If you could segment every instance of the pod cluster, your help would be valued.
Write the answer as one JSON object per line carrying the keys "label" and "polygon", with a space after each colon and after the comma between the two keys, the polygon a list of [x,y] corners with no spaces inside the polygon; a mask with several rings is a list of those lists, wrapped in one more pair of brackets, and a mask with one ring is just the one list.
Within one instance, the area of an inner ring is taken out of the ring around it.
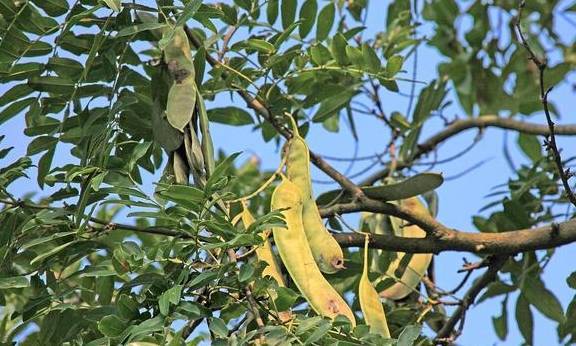
{"label": "pod cluster", "polygon": [[[257,259],[269,263],[263,274],[271,276],[282,286],[287,285],[268,238],[271,233],[282,263],[296,286],[311,308],[318,314],[332,319],[339,315],[343,315],[351,321],[352,325],[356,325],[356,317],[352,309],[324,276],[344,269],[344,256],[341,247],[325,227],[313,196],[311,179],[309,150],[305,140],[299,134],[295,121],[291,118],[293,135],[283,148],[285,174],[280,173],[281,167],[277,172],[282,177],[271,197],[271,211],[280,211],[286,223],[285,227],[273,227],[270,232],[265,231],[261,235],[266,241],[255,250]],[[381,299],[385,298],[393,300],[402,299],[415,290],[431,261],[432,254],[417,254],[393,253],[392,260],[389,253],[384,253],[380,250],[368,250],[368,234],[363,252],[363,268],[358,287],[358,297],[363,318],[370,331],[390,339],[390,333]],[[372,232],[378,234],[390,233],[404,237],[424,237],[426,233],[417,226],[404,224],[402,220],[379,214],[364,213],[362,217],[363,223],[367,224]],[[401,184],[374,188],[374,194],[398,197],[414,192],[400,189]],[[429,213],[418,197],[409,197],[396,202],[416,213]],[[371,271],[380,274],[379,280],[389,280],[383,284],[385,288],[378,292],[368,276]],[[421,186],[415,186],[419,191],[438,184],[437,180],[441,180],[441,176],[431,175],[434,180],[427,176]],[[243,202],[242,219],[246,228],[255,221]],[[283,320],[291,318],[290,312],[282,312]],[[333,200],[344,195],[334,193],[328,197]],[[415,184],[410,184],[413,190]]]}

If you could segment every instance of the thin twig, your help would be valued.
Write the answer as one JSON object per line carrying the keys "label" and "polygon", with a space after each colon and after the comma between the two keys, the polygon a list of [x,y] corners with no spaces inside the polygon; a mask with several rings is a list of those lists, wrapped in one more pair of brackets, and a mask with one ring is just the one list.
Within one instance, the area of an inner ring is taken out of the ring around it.
{"label": "thin twig", "polygon": [[545,84],[545,73],[547,66],[547,58],[539,58],[530,47],[525,37],[521,27],[521,22],[523,10],[525,6],[525,1],[521,1],[518,11],[518,14],[514,24],[517,30],[518,37],[519,41],[529,54],[529,59],[537,66],[539,73],[540,98],[542,103],[548,126],[549,132],[545,142],[549,152],[551,152],[558,172],[565,190],[566,195],[571,203],[576,207],[576,197],[573,192],[568,181],[572,174],[569,171],[564,169],[559,149],[558,149],[555,137],[555,125],[552,119],[548,103],[548,95],[552,90],[552,86],[546,89]]}
{"label": "thin twig", "polygon": [[452,343],[458,336],[458,334],[463,326],[463,322],[461,324],[458,331],[454,334],[454,329],[458,322],[464,321],[465,315],[468,309],[474,302],[474,301],[478,295],[485,287],[496,279],[498,271],[503,267],[508,257],[506,256],[494,256],[491,259],[487,270],[472,286],[466,293],[462,299],[462,303],[448,320],[441,330],[437,334],[435,339],[438,344],[445,344]]}

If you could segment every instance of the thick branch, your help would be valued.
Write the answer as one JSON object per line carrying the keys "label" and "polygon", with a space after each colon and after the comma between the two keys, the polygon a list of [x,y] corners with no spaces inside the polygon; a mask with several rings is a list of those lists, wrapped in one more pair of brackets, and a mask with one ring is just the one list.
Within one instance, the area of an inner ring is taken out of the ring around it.
{"label": "thick branch", "polygon": [[[412,253],[437,253],[445,251],[458,251],[487,254],[513,254],[521,252],[553,248],[572,243],[576,241],[576,219],[561,223],[534,228],[497,233],[476,233],[459,231],[442,228],[437,237],[415,238],[408,239],[391,235],[370,235],[369,245],[371,248]],[[361,247],[364,243],[364,235],[355,233],[341,233],[333,235],[343,247]]]}
{"label": "thick branch", "polygon": [[[505,129],[527,134],[540,135],[550,135],[550,129],[548,125],[531,123],[521,121],[509,118],[504,118],[493,115],[486,115],[478,117],[456,120],[448,126],[429,138],[418,146],[411,162],[397,162],[397,169],[407,168],[413,161],[435,149],[439,144],[452,137],[464,131],[476,128],[480,129],[490,127]],[[576,135],[576,123],[569,125],[559,125],[554,127],[554,135],[572,136]],[[375,173],[363,181],[358,185],[371,185],[388,174],[388,167]]]}
{"label": "thick branch", "polygon": [[507,256],[494,256],[491,260],[491,262],[487,270],[479,279],[475,281],[471,288],[467,291],[463,298],[462,303],[438,333],[436,337],[436,340],[441,343],[452,336],[455,327],[459,320],[463,320],[465,314],[470,305],[474,303],[474,301],[480,292],[489,284],[497,278],[497,273],[503,266],[507,260]]}

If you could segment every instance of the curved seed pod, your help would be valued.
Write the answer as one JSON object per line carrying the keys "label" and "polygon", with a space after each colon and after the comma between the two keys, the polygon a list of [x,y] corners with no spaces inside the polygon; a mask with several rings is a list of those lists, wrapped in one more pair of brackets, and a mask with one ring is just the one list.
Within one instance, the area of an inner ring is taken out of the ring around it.
{"label": "curved seed pod", "polygon": [[[414,290],[426,272],[432,258],[433,254],[416,254],[408,255],[402,252],[398,252],[397,257],[390,265],[385,275],[400,280],[379,293],[381,296],[389,299],[396,300],[404,298]],[[401,205],[417,213],[430,215],[428,211],[422,202],[416,197],[400,201]],[[407,225],[409,226],[399,227],[400,234],[396,235],[410,238],[422,238],[427,235],[421,228],[415,225]],[[395,272],[399,268],[407,260],[405,259],[410,259],[403,273],[400,278]],[[391,218],[392,223],[400,221],[395,218]]]}
{"label": "curved seed pod", "polygon": [[[268,275],[274,278],[280,286],[285,286],[285,281],[283,276],[282,276],[280,267],[273,253],[271,244],[269,238],[270,233],[269,229],[264,231],[259,234],[264,240],[263,244],[255,249],[256,255],[259,261],[263,261],[269,264],[263,271],[262,275],[264,276]],[[245,228],[247,228],[255,222],[254,218],[246,206],[242,202],[243,210],[241,216]]]}
{"label": "curved seed pod", "polygon": [[292,117],[290,117],[293,123],[293,137],[288,142],[286,146],[286,169],[287,177],[300,188],[303,198],[303,218],[304,228],[313,256],[321,271],[329,274],[334,273],[344,268],[343,252],[340,246],[324,226],[316,204],[312,196],[312,186],[310,174],[310,163],[309,150],[305,141],[298,133],[298,129]]}
{"label": "curved seed pod", "polygon": [[[273,254],[271,243],[269,239],[270,232],[269,230],[265,230],[259,234],[264,239],[264,243],[255,249],[257,260],[266,262],[268,265],[263,271],[261,276],[266,276],[268,275],[275,279],[280,287],[285,287],[286,283],[275,255]],[[246,203],[242,203],[243,211],[240,215],[245,228],[247,228],[255,222],[254,218],[245,204]],[[283,321],[290,321],[292,317],[291,311],[278,311],[278,317]],[[276,299],[277,295],[275,291],[268,293],[272,299]]]}
{"label": "curved seed pod", "polygon": [[271,201],[271,210],[281,210],[286,222],[287,228],[273,228],[272,233],[281,258],[291,277],[298,288],[310,305],[319,315],[331,318],[341,315],[346,316],[355,326],[355,319],[352,311],[345,301],[323,276],[315,262],[303,229],[302,216],[303,201],[300,190],[294,183],[282,176],[282,181],[274,190]]}
{"label": "curved seed pod", "polygon": [[364,261],[362,277],[361,277],[359,285],[359,300],[366,324],[370,327],[370,332],[380,334],[386,338],[390,338],[390,334],[384,310],[378,293],[372,285],[368,276],[368,269],[369,265],[368,260],[368,246],[369,238],[366,234],[364,252]]}

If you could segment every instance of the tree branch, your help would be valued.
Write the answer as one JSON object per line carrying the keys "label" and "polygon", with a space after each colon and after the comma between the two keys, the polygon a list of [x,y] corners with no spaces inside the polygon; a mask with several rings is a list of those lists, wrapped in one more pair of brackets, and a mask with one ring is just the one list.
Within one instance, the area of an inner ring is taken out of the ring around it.
{"label": "tree branch", "polygon": [[[416,151],[411,161],[407,162],[401,161],[397,163],[397,169],[405,168],[411,165],[413,161],[430,152],[436,148],[439,144],[456,135],[467,130],[477,128],[481,129],[491,127],[510,130],[526,134],[541,135],[547,135],[551,134],[549,126],[542,124],[529,123],[509,118],[504,118],[493,115],[486,115],[474,118],[459,119],[455,121],[417,146]],[[576,135],[576,124],[560,125],[555,127],[554,131],[555,135],[572,136]],[[361,186],[373,184],[388,174],[389,168],[384,168],[366,179],[359,184]]]}
{"label": "tree branch", "polygon": [[[552,224],[535,228],[495,233],[479,233],[465,232],[444,228],[440,229],[436,236],[431,236],[424,238],[407,238],[390,235],[370,235],[369,244],[371,248],[412,253],[438,253],[446,251],[457,251],[484,254],[512,254],[529,251],[553,248],[572,243],[576,241],[576,219],[558,224]],[[356,233],[341,233],[333,235],[342,247],[363,247],[364,235]]]}
{"label": "tree branch", "polygon": [[436,336],[436,342],[443,344],[453,342],[458,335],[453,335],[454,328],[461,319],[463,321],[467,310],[471,304],[473,304],[476,297],[485,287],[497,278],[497,273],[504,265],[508,257],[506,256],[495,256],[491,258],[487,271],[476,281],[475,281],[471,288],[467,291],[463,298],[462,303],[448,320]]}
{"label": "tree branch", "polygon": [[[366,199],[365,201],[336,205],[330,208],[321,210],[321,214],[325,217],[346,212],[366,211],[386,214],[398,217],[418,225],[428,232],[428,238],[407,238],[390,235],[369,235],[369,247],[391,251],[398,251],[410,253],[438,253],[446,251],[456,251],[486,254],[513,254],[521,252],[559,247],[576,241],[576,219],[557,224],[551,224],[535,228],[495,233],[476,233],[460,231],[447,227],[428,215],[416,214],[409,210],[392,204]],[[135,232],[174,237],[185,239],[193,239],[192,235],[179,230],[163,227],[141,227],[92,218],[91,222],[103,225],[106,231],[121,229]],[[364,235],[357,233],[337,233],[333,235],[342,247],[360,247],[364,245]],[[59,209],[54,207],[34,205],[19,201],[0,200],[0,203],[24,208],[47,209]]]}

